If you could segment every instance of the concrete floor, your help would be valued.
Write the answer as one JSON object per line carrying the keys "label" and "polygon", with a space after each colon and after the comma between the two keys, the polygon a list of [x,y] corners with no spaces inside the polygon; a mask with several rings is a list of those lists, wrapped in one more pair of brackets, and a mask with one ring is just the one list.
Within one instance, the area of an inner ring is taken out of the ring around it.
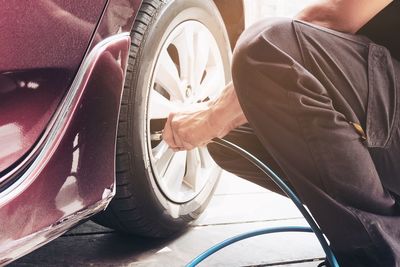
{"label": "concrete floor", "polygon": [[[47,245],[15,262],[9,266],[172,266],[183,266],[193,258],[211,246],[230,237],[247,231],[274,226],[306,225],[300,214],[290,201],[282,197],[225,172],[214,197],[205,213],[183,234],[173,239],[160,241],[156,240],[150,240],[119,234],[109,229],[88,222],[71,231]],[[258,237],[240,242],[223,250],[205,261],[199,266],[297,266],[301,267],[312,266],[317,266],[324,254],[320,248],[316,239],[312,234],[294,233],[292,234],[277,234]]]}

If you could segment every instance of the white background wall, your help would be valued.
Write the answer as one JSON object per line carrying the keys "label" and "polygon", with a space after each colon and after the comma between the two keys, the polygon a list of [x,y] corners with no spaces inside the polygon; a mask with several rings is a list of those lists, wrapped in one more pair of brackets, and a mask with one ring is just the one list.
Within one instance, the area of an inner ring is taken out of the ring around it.
{"label": "white background wall", "polygon": [[315,0],[244,0],[245,4],[246,20],[246,25],[248,26],[260,19],[267,17],[273,16],[286,17],[292,17],[296,14],[306,5],[312,2],[315,2]]}

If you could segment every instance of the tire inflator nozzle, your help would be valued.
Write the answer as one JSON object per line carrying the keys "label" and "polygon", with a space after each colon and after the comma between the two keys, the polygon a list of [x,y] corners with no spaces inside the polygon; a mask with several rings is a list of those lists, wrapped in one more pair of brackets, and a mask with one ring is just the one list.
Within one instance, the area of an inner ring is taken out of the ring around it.
{"label": "tire inflator nozzle", "polygon": [[150,137],[151,141],[161,141],[163,140],[162,135],[163,135],[163,131],[157,131],[152,133],[151,133]]}

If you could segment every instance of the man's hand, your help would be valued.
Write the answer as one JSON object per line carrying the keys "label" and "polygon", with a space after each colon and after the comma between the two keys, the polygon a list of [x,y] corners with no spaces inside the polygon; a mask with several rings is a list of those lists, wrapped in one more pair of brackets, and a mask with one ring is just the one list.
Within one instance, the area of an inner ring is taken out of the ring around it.
{"label": "man's hand", "polygon": [[163,135],[163,139],[174,151],[185,150],[190,150],[196,147],[206,146],[212,139],[217,137],[221,138],[227,134],[233,129],[247,122],[247,121],[239,104],[235,91],[232,84],[229,84],[220,98],[206,106],[197,107],[194,111],[175,113],[170,114],[165,126]]}
{"label": "man's hand", "polygon": [[201,109],[195,111],[176,113],[172,113],[170,114],[164,129],[163,138],[166,143],[175,151],[184,150],[190,150],[196,147],[204,146],[214,138],[223,135],[223,125],[212,125],[210,119],[212,111],[211,109]]}

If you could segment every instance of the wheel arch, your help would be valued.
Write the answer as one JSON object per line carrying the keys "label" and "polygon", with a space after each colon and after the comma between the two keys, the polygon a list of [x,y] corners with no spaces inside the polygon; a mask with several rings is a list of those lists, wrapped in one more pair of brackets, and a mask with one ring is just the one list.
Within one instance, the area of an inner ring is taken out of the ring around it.
{"label": "wheel arch", "polygon": [[234,48],[239,37],[245,28],[245,8],[243,0],[213,0],[222,16],[224,22],[227,30],[230,42],[232,49]]}

